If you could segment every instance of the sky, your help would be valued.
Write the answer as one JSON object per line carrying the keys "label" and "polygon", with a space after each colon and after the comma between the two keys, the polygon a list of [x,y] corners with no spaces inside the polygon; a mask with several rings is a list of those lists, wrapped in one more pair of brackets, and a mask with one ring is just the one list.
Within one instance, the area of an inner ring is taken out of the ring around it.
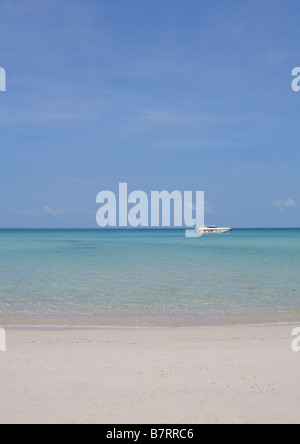
{"label": "sky", "polygon": [[0,228],[96,228],[97,194],[105,189],[117,192],[119,182],[126,182],[130,191],[141,190],[147,192],[160,190],[205,191],[206,223],[236,227],[300,227],[299,149],[300,131],[300,94],[291,89],[293,68],[300,66],[300,3],[296,0],[150,0],[0,0],[0,66],[6,70],[7,91],[0,94]]}

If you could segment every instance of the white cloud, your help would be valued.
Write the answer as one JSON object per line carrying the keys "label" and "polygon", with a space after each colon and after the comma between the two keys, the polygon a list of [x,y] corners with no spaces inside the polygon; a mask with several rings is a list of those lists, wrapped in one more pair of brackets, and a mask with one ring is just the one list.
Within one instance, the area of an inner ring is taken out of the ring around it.
{"label": "white cloud", "polygon": [[44,209],[46,213],[52,216],[56,216],[54,217],[61,215],[65,213],[65,210],[59,209],[54,209],[48,206],[47,205]]}
{"label": "white cloud", "polygon": [[67,212],[66,210],[58,209],[54,209],[48,206],[44,206],[46,207],[41,207],[34,209],[18,209],[10,207],[8,210],[11,213],[22,216],[37,216],[45,214],[45,213],[52,216],[58,216],[64,214],[68,213]]}
{"label": "white cloud", "polygon": [[279,210],[282,211],[293,208],[296,206],[296,202],[292,199],[290,198],[286,198],[288,199],[277,200],[273,199],[273,206]]}
{"label": "white cloud", "polygon": [[222,123],[230,121],[234,121],[238,118],[214,114],[208,114],[204,113],[200,114],[192,114],[181,112],[171,112],[162,110],[154,109],[148,109],[143,111],[139,112],[140,118],[145,122],[149,124],[160,125],[164,125],[168,124],[173,125],[180,125],[184,126],[191,125],[197,125],[203,123]]}
{"label": "white cloud", "polygon": [[[205,213],[209,214],[214,213],[215,213],[214,206],[214,205],[207,201],[204,202],[204,207]],[[197,209],[196,205],[188,203],[187,202],[187,207],[193,210],[194,211],[198,210]],[[202,207],[200,207],[199,210],[202,210]]]}
{"label": "white cloud", "polygon": [[216,212],[214,210],[214,205],[207,201],[205,201],[205,211],[208,215],[209,214]]}
{"label": "white cloud", "polygon": [[13,208],[14,207],[9,207],[8,210],[8,212],[13,214],[20,215],[33,216],[38,214],[38,212],[37,210],[25,209],[21,209],[21,210]]}
{"label": "white cloud", "polygon": [[8,212],[19,216],[27,216],[36,217],[48,215],[54,217],[62,216],[73,217],[77,217],[84,216],[89,217],[95,214],[95,211],[88,209],[76,209],[71,210],[67,209],[56,209],[49,206],[43,206],[45,207],[40,207],[33,209],[17,209],[10,206],[7,210]]}

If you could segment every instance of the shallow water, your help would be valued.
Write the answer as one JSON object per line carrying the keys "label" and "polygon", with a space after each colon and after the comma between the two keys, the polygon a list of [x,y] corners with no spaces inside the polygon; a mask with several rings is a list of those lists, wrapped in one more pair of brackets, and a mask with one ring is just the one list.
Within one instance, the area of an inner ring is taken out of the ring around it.
{"label": "shallow water", "polygon": [[300,229],[239,229],[227,234],[211,234],[199,238],[185,239],[183,230],[0,230],[0,321],[7,319],[29,320],[41,318],[45,322],[58,318],[68,323],[73,319],[80,323],[84,319],[84,323],[110,325],[197,325],[207,320],[245,319],[255,316],[284,320],[286,315],[300,315]]}

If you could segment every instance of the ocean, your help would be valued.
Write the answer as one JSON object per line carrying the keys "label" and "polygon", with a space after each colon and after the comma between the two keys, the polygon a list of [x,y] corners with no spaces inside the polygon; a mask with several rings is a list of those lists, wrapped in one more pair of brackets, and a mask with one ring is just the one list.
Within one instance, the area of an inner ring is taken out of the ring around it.
{"label": "ocean", "polygon": [[300,321],[300,229],[236,229],[226,234],[210,234],[197,238],[186,239],[182,230],[0,230],[0,325],[56,325],[60,326],[83,325],[106,327],[156,327],[264,323]]}

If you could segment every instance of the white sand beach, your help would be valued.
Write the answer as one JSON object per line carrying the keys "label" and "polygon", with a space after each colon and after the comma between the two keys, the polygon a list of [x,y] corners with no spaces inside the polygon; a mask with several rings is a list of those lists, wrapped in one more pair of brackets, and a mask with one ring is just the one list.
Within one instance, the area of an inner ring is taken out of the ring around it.
{"label": "white sand beach", "polygon": [[7,329],[7,351],[0,353],[0,423],[102,423],[106,424],[131,423],[173,424],[232,423],[300,423],[300,353],[292,352],[292,325],[260,326],[152,329]]}

